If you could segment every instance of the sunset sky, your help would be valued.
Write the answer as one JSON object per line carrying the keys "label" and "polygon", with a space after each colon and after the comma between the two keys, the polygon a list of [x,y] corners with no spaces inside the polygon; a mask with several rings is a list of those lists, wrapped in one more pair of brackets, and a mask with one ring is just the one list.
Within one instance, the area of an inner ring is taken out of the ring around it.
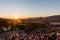
{"label": "sunset sky", "polygon": [[60,15],[60,0],[0,0],[0,17],[5,18],[11,18],[15,16],[18,16],[19,18],[32,17],[41,17],[42,16],[43,17],[55,15]]}

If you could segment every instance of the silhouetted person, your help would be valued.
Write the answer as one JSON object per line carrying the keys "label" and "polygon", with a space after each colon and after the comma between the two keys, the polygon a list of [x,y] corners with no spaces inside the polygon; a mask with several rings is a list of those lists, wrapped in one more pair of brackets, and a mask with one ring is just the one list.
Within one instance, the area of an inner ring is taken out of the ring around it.
{"label": "silhouetted person", "polygon": [[14,34],[11,40],[15,40]]}
{"label": "silhouetted person", "polygon": [[7,40],[7,36],[6,35],[5,40]]}
{"label": "silhouetted person", "polygon": [[49,40],[56,40],[56,34],[52,34],[54,35],[50,35],[52,36],[47,39]]}

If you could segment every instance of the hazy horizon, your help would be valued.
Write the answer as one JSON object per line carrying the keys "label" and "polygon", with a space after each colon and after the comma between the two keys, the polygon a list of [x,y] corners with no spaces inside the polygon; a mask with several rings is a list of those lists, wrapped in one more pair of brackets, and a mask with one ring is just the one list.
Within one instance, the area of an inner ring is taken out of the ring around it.
{"label": "hazy horizon", "polygon": [[56,15],[60,15],[60,0],[0,0],[0,17],[3,18],[14,18],[12,17],[16,16],[20,18],[24,18],[33,17],[44,17]]}

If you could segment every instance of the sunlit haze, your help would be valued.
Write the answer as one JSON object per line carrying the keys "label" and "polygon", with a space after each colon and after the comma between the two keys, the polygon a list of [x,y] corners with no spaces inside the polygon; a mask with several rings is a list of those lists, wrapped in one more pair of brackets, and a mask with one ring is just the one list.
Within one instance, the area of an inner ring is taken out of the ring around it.
{"label": "sunlit haze", "polygon": [[[35,17],[43,17],[55,15],[60,15],[60,0],[0,0],[0,17],[5,18],[13,18],[13,17],[17,19],[18,18],[22,18]],[[16,15],[16,17],[13,16]]]}
{"label": "sunlit haze", "polygon": [[19,17],[17,16],[12,17],[15,19],[19,19]]}

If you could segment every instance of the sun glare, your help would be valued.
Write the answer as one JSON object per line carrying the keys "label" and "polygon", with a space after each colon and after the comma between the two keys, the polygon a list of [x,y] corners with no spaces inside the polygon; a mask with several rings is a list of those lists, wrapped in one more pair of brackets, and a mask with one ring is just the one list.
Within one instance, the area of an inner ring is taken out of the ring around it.
{"label": "sun glare", "polygon": [[16,20],[20,18],[18,16],[14,16],[14,20],[15,18]]}

